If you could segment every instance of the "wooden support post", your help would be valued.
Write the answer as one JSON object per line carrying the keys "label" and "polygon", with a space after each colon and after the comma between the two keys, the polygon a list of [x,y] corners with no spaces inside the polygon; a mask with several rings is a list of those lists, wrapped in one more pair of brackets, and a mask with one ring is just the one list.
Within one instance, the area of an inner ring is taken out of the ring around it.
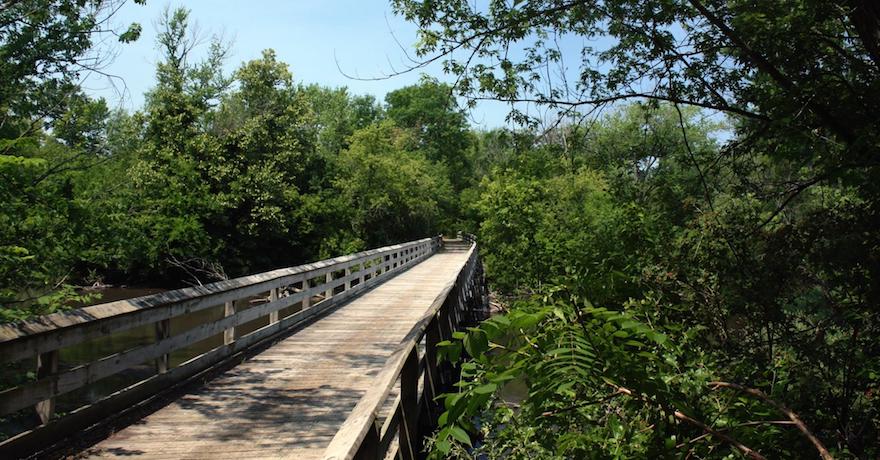
{"label": "wooden support post", "polygon": [[[301,303],[302,307],[300,309],[305,310],[310,307],[311,301],[311,294],[306,294],[303,299]],[[304,292],[310,290],[310,284],[308,279],[304,279],[302,283],[302,291]]]}
{"label": "wooden support post", "polygon": [[[333,272],[331,271],[326,273],[325,278],[325,283],[329,286],[333,280]],[[333,295],[333,288],[331,287],[325,291],[325,299],[330,299]]]}
{"label": "wooden support post", "polygon": [[[277,301],[279,298],[278,292],[278,288],[274,288],[269,290],[269,301],[272,302]],[[279,313],[281,313],[277,310],[269,313],[269,324],[277,323],[279,320]]]}
{"label": "wooden support post", "polygon": [[383,454],[380,450],[381,441],[380,436],[380,430],[376,423],[375,419],[365,436],[354,457],[355,460],[380,460],[384,458]]}
{"label": "wooden support post", "polygon": [[[53,374],[57,373],[59,361],[59,350],[54,350],[45,353],[39,354],[37,358],[36,369],[36,376],[38,380],[49,376]],[[51,398],[38,402],[35,406],[36,413],[39,417],[42,424],[46,425],[49,421],[54,413],[55,403],[55,398]]]}
{"label": "wooden support post", "polygon": [[[165,319],[155,323],[155,332],[156,342],[169,338],[171,334],[170,327],[171,319]],[[168,372],[170,365],[170,355],[166,353],[160,356],[156,360],[156,368],[159,375]]]}
{"label": "wooden support post", "polygon": [[[228,345],[235,341],[235,327],[230,327],[224,330],[224,344]],[[224,317],[228,317],[235,314],[235,306],[233,301],[225,302],[224,313]]]}
{"label": "wooden support post", "polygon": [[421,440],[418,436],[418,389],[419,367],[418,346],[413,346],[407,358],[401,371],[400,382],[400,402],[402,413],[398,437],[400,445],[399,453],[401,460],[413,460],[420,458]]}
{"label": "wooden support post", "polygon": [[[460,329],[455,313],[455,305],[456,303],[455,290],[453,290],[448,295],[441,309],[441,340],[451,340],[453,333]],[[441,372],[443,380],[443,384],[447,386],[454,384],[458,379],[458,368],[446,361],[441,368]]]}
{"label": "wooden support post", "polygon": [[351,267],[346,267],[345,270],[344,274],[346,278],[346,280],[344,286],[344,290],[347,291],[351,289],[351,280],[347,278],[351,275]]}
{"label": "wooden support post", "polygon": [[425,343],[425,352],[426,368],[423,388],[424,398],[428,412],[425,416],[435,421],[438,415],[435,411],[436,403],[434,399],[442,390],[440,386],[439,373],[437,362],[437,344],[441,341],[440,334],[440,315],[435,315],[428,325],[426,330]]}

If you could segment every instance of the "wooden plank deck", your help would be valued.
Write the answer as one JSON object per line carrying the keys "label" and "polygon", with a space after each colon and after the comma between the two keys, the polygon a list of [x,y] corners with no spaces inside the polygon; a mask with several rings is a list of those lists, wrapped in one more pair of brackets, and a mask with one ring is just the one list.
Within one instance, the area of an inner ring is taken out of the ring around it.
{"label": "wooden plank deck", "polygon": [[255,356],[88,449],[80,458],[177,459],[255,458],[264,459],[277,458],[300,459],[321,458],[328,443],[369,386],[390,354],[410,329],[422,316],[445,285],[455,278],[466,257],[464,252],[440,252],[360,296]]}

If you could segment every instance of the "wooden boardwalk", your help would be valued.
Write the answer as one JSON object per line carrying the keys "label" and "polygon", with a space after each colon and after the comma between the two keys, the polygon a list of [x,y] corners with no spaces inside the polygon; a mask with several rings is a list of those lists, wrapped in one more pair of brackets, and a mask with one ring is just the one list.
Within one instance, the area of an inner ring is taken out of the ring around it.
{"label": "wooden boardwalk", "polygon": [[180,459],[252,458],[265,459],[275,458],[302,459],[321,458],[328,444],[373,381],[391,353],[440,293],[456,276],[468,257],[465,252],[440,252],[359,296],[251,358],[90,448],[77,458]]}

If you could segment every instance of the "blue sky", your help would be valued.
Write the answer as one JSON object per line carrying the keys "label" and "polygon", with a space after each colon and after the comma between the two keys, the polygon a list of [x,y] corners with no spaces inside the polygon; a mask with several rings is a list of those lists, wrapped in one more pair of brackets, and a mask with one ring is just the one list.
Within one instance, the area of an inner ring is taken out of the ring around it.
{"label": "blue sky", "polygon": [[[288,63],[296,81],[334,87],[347,86],[353,94],[372,94],[382,101],[387,92],[417,82],[421,73],[411,73],[377,81],[361,81],[347,78],[340,70],[363,77],[374,77],[388,74],[395,68],[403,68],[407,61],[395,38],[411,52],[411,46],[416,40],[417,27],[393,15],[389,0],[286,0],[194,0],[179,2],[148,0],[144,7],[128,1],[115,16],[116,25],[121,28],[132,22],[139,22],[143,27],[143,33],[137,43],[115,46],[116,56],[103,71],[118,77],[114,79],[93,75],[86,79],[85,86],[90,93],[106,98],[110,106],[136,110],[143,105],[143,93],[155,84],[155,64],[160,56],[155,43],[156,21],[167,6],[184,6],[191,10],[191,20],[205,36],[220,35],[234,44],[226,69],[231,72],[242,62],[259,57],[263,49],[273,48],[280,60]],[[471,112],[471,123],[477,127],[488,128],[506,125],[507,105],[500,103],[482,103]],[[443,74],[438,63],[419,71],[445,81],[452,81],[451,77]]]}

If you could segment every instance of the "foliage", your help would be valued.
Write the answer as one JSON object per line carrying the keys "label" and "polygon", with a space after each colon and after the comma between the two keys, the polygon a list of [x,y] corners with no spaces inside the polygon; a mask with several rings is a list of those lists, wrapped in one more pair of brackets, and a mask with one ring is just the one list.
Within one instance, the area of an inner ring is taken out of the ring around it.
{"label": "foliage", "polygon": [[339,156],[340,173],[335,183],[349,209],[353,210],[348,219],[355,234],[361,235],[367,246],[373,246],[383,241],[405,241],[431,234],[432,230],[438,228],[443,217],[442,209],[451,198],[452,192],[444,165],[432,163],[410,147],[415,142],[407,133],[388,120],[356,132],[350,139],[351,146]]}
{"label": "foliage", "polygon": [[[241,64],[233,74],[223,73],[229,46],[216,39],[206,42],[204,58],[196,59],[203,41],[192,29],[187,9],[167,9],[157,23],[160,59],[156,66],[156,85],[146,95],[144,108],[134,113],[108,111],[104,101],[89,99],[78,87],[76,74],[85,58],[101,51],[90,46],[116,2],[24,1],[4,10],[0,49],[10,59],[4,63],[4,90],[0,166],[0,299],[3,320],[21,319],[54,311],[82,300],[70,284],[98,281],[177,286],[260,271],[437,233],[446,221],[443,216],[455,206],[445,160],[427,160],[428,149],[414,142],[415,124],[405,130],[383,122],[387,110],[371,96],[352,95],[344,88],[327,88],[296,83],[288,66],[267,49],[260,58]],[[431,132],[451,142],[466,137],[466,125],[460,122],[451,134],[435,128]],[[414,92],[398,109],[408,104],[426,107],[418,98],[435,94]],[[28,112],[28,107],[51,107],[49,96],[60,102],[51,113]],[[118,33],[124,42],[137,38],[138,26]],[[444,118],[453,110],[443,104],[433,116]],[[22,47],[29,40],[37,45],[32,50]],[[15,21],[30,13],[29,23]],[[51,68],[34,64],[51,61]]]}
{"label": "foliage", "polygon": [[[455,87],[431,78],[386,94],[384,104],[346,90],[299,83],[271,49],[226,75],[227,43],[208,41],[204,60],[194,59],[199,45],[187,9],[169,9],[159,22],[156,83],[139,112],[111,112],[104,101],[89,98],[78,85],[78,72],[96,67],[106,21],[119,4],[105,1],[19,0],[0,10],[0,280],[0,321],[23,319],[85,301],[70,284],[104,280],[176,286],[273,268],[461,228],[477,232],[491,281],[509,310],[444,344],[443,359],[467,359],[458,391],[445,397],[441,428],[433,439],[434,455],[591,458],[735,458],[756,451],[770,458],[814,457],[817,447],[788,422],[794,412],[836,458],[876,458],[880,450],[880,326],[876,312],[880,291],[878,129],[880,17],[870,2],[650,0],[468,2],[393,0],[395,10],[420,26],[419,57],[442,61],[456,79]],[[475,132],[456,101],[457,93],[472,104],[486,97],[510,102],[523,129]],[[530,114],[560,114],[559,121],[540,131]],[[116,33],[123,43],[138,38],[137,24]]]}
{"label": "foliage", "polygon": [[387,116],[399,126],[410,130],[418,149],[431,161],[444,164],[448,168],[450,181],[457,191],[468,185],[468,180],[472,177],[469,150],[472,140],[469,134],[465,114],[455,106],[456,101],[452,94],[452,87],[424,77],[420,84],[406,87],[390,92],[386,95],[387,109]]}
{"label": "foliage", "polygon": [[[679,112],[671,106],[636,105],[614,111],[581,136],[571,135],[579,128],[560,128],[584,144],[546,144],[523,148],[506,145],[500,163],[480,185],[477,203],[480,242],[491,281],[511,302],[509,314],[494,318],[447,346],[446,356],[455,360],[462,350],[475,359],[466,363],[460,390],[445,399],[450,412],[433,441],[436,455],[507,457],[621,458],[689,455],[712,458],[738,455],[730,442],[699,427],[698,422],[770,458],[814,455],[815,449],[798,431],[775,423],[786,418],[770,403],[715,388],[712,380],[743,382],[792,407],[822,441],[831,444],[847,422],[823,408],[835,407],[862,423],[863,434],[878,426],[876,401],[869,397],[876,385],[876,349],[861,334],[873,335],[870,317],[856,295],[843,304],[804,273],[821,273],[839,294],[864,292],[874,283],[869,271],[858,270],[857,254],[869,254],[874,246],[854,190],[846,187],[818,187],[804,192],[785,220],[755,234],[755,222],[766,219],[774,210],[754,194],[738,195],[740,183],[729,179],[736,172],[728,164],[710,175],[698,167],[718,150],[711,138],[715,125],[699,123],[700,112],[682,110],[688,143],[674,133]],[[857,458],[877,447],[868,442],[850,440],[830,448],[837,456]],[[505,378],[529,390],[522,402],[513,403]],[[620,331],[620,320],[648,335],[658,333],[667,338],[662,346],[630,330]],[[554,373],[550,366],[561,356],[571,357],[569,374]],[[518,323],[540,311],[539,327],[525,328]],[[660,419],[678,410],[687,418]],[[652,382],[659,378],[666,385],[661,392]],[[489,343],[489,351],[467,345]],[[628,339],[653,346],[639,348]],[[652,367],[653,362],[667,363],[669,367]]]}
{"label": "foliage", "polygon": [[[114,31],[107,26],[119,3],[114,1],[24,0],[5,3],[0,11],[0,159],[0,306],[0,316],[5,320],[52,312],[79,298],[70,287],[72,266],[78,261],[82,229],[77,218],[87,211],[75,198],[74,174],[106,161],[105,131],[108,111],[104,100],[91,100],[78,87],[79,72],[99,69],[104,55],[92,45]],[[135,24],[120,35],[120,41],[127,42],[138,38]]]}
{"label": "foliage", "polygon": [[[92,47],[93,43],[112,31],[105,27],[121,2],[117,0],[22,0],[5,3],[0,13],[0,118],[4,127],[9,121],[38,122],[26,130],[32,135],[39,127],[40,120],[57,118],[66,110],[68,97],[78,92],[77,79],[80,72],[100,69],[105,57]],[[133,24],[119,35],[119,41],[130,42],[138,38],[139,25]]]}
{"label": "foliage", "polygon": [[[488,264],[491,277],[502,280],[501,287],[544,286],[533,294],[568,292],[615,311],[628,311],[632,304],[654,306],[633,314],[657,313],[651,323],[703,330],[689,345],[708,358],[680,371],[680,376],[702,366],[719,378],[758,388],[786,402],[838,458],[875,458],[880,451],[877,385],[877,274],[878,144],[877,113],[880,65],[880,16],[871,2],[856,0],[840,3],[806,0],[782,0],[762,2],[690,0],[686,2],[610,0],[584,2],[522,1],[479,4],[446,1],[395,0],[396,11],[419,26],[422,35],[416,51],[426,62],[440,60],[458,82],[457,90],[472,102],[487,98],[516,103],[512,119],[537,125],[523,108],[540,107],[531,113],[562,113],[562,118],[589,121],[552,129],[534,143],[558,154],[568,172],[543,171],[530,180],[511,181],[509,173],[492,174],[481,230],[485,230],[487,263],[529,249],[542,266],[551,266],[553,257],[577,258],[579,254],[548,251],[539,243],[527,248],[522,242],[545,219],[539,206],[530,209],[523,197],[533,195],[546,207],[540,192],[558,177],[573,176],[580,166],[602,174],[615,210],[635,209],[609,245],[624,254],[627,291],[611,296],[594,288],[619,278],[614,269],[594,270],[588,278],[559,278],[552,270],[542,273],[526,265]],[[800,458],[815,455],[815,449],[776,424],[735,433],[738,440],[767,455]],[[717,146],[707,134],[713,127],[695,118],[728,116],[726,142]],[[594,242],[581,250],[600,268],[605,254],[616,261],[621,254]],[[541,419],[515,418],[525,439],[548,431]],[[620,406],[626,430],[638,431],[648,416]],[[707,428],[718,427],[726,405],[708,407],[689,401],[711,417]],[[529,157],[515,141],[500,159],[509,165]],[[628,100],[641,104],[603,119],[596,115],[613,104]],[[524,212],[522,221],[492,213],[506,208]],[[485,445],[505,446],[504,428],[496,438],[489,436]],[[699,439],[728,447],[731,443],[713,434]],[[765,413],[746,407],[740,423]],[[696,454],[701,457],[723,457],[726,448]],[[537,368],[529,368],[527,380],[545,377]],[[546,403],[530,395],[524,407]],[[592,425],[583,422],[570,431],[575,434]],[[702,444],[680,439],[687,450]],[[590,215],[605,216],[602,206]]]}

